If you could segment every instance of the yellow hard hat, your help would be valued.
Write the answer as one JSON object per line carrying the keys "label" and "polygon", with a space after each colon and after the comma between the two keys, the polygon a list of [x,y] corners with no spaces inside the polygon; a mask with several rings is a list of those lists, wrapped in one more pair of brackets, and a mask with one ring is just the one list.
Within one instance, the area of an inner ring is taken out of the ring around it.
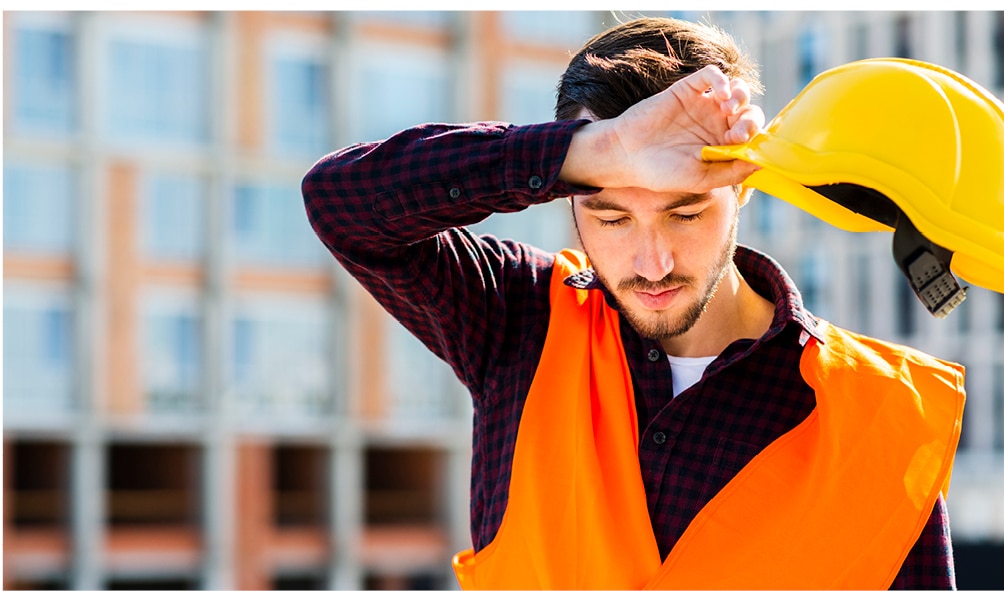
{"label": "yellow hard hat", "polygon": [[894,256],[922,301],[935,316],[944,316],[965,297],[951,271],[970,283],[1004,294],[1004,105],[988,91],[957,72],[925,62],[895,58],[877,58],[848,63],[820,73],[750,142],[740,145],[705,147],[704,160],[742,159],[761,166],[744,184],[785,200],[835,226],[848,231],[895,231]]}

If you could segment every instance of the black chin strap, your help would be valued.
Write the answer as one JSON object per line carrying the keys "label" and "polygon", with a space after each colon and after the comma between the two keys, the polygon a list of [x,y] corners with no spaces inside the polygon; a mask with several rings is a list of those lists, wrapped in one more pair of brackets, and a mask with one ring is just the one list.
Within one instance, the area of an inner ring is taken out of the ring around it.
{"label": "black chin strap", "polygon": [[966,298],[966,288],[962,288],[950,269],[952,252],[930,241],[917,230],[906,215],[899,215],[893,239],[893,256],[897,264],[909,281],[911,287],[931,314],[939,318],[945,317]]}
{"label": "black chin strap", "polygon": [[950,269],[950,264],[953,252],[932,242],[920,233],[908,218],[892,200],[874,189],[849,183],[808,187],[851,211],[868,217],[895,229],[892,248],[894,259],[918,297],[932,315],[939,318],[945,317],[965,299],[967,290],[960,285]]}

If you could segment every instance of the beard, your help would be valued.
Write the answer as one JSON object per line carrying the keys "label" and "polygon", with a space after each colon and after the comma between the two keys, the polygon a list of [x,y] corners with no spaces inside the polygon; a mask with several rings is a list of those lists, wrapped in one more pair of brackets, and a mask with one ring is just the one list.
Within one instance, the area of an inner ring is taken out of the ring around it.
{"label": "beard", "polygon": [[[733,220],[727,239],[718,258],[705,275],[703,288],[697,278],[678,274],[671,272],[658,281],[651,281],[639,276],[622,279],[615,284],[606,277],[600,269],[593,266],[598,278],[617,303],[619,311],[634,329],[644,338],[655,340],[662,340],[683,335],[691,329],[706,311],[707,307],[732,264],[737,244],[737,227],[738,215]],[[693,287],[702,290],[694,301],[681,313],[674,314],[666,310],[643,310],[629,300],[632,291],[637,290],[657,292],[677,287]]]}

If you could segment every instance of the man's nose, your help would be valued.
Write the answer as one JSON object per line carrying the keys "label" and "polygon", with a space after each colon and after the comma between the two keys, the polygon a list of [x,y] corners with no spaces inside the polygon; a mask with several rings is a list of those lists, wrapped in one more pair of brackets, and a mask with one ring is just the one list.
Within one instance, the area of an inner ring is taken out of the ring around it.
{"label": "man's nose", "polygon": [[655,282],[665,278],[673,269],[675,264],[671,246],[669,241],[653,233],[644,237],[638,245],[634,259],[634,273],[650,281]]}

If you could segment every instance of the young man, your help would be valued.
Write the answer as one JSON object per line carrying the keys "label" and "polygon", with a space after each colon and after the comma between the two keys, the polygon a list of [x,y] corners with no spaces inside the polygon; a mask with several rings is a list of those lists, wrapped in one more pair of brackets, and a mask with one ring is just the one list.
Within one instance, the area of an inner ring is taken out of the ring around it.
{"label": "young man", "polygon": [[[702,162],[702,146],[745,142],[763,126],[763,112],[748,101],[758,85],[755,67],[727,35],[711,27],[669,19],[640,19],[615,27],[591,39],[572,60],[558,87],[557,121],[525,126],[490,123],[417,126],[381,142],[351,146],[321,159],[303,180],[308,219],[331,252],[391,313],[452,367],[473,396],[472,550],[457,555],[453,565],[464,588],[825,587],[954,588],[953,562],[944,497],[961,413],[961,369],[902,348],[853,335],[812,317],[786,273],[768,256],[736,244],[738,213],[747,196],[740,184],[756,168],[743,162]],[[583,250],[548,253],[529,245],[470,233],[463,225],[567,196]]]}

